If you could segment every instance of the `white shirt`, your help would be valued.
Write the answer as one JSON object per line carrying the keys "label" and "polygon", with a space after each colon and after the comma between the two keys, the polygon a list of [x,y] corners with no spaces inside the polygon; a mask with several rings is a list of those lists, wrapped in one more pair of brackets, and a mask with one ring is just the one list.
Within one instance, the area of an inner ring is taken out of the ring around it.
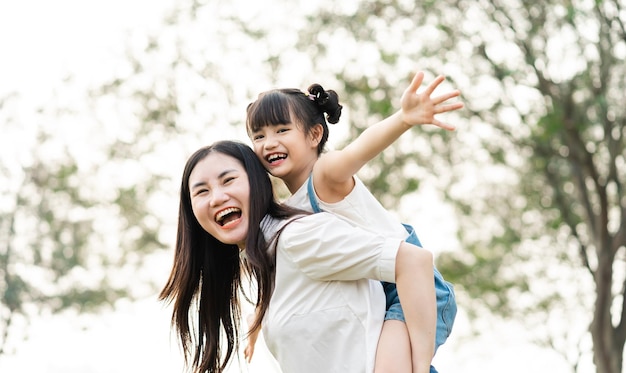
{"label": "white shirt", "polygon": [[[355,185],[351,192],[341,201],[334,203],[328,203],[321,201],[316,195],[315,197],[321,210],[330,212],[345,219],[351,223],[367,230],[389,237],[399,238],[403,240],[407,238],[408,233],[398,218],[382,206],[379,202],[358,177],[354,176]],[[291,196],[285,202],[287,205],[308,211],[313,211],[309,199],[307,188],[308,178],[307,181]]]}
{"label": "white shirt", "polygon": [[[401,240],[376,235],[353,226],[329,213],[319,213],[295,219],[287,225],[280,235],[276,245],[276,273],[275,286],[268,311],[263,322],[263,333],[267,346],[278,362],[284,373],[318,373],[322,372],[361,373],[373,373],[376,349],[385,315],[385,296],[379,281],[395,281],[395,259]],[[287,222],[266,217],[261,224],[267,241],[271,240],[278,229]],[[270,246],[270,250],[274,248],[275,240]]]}

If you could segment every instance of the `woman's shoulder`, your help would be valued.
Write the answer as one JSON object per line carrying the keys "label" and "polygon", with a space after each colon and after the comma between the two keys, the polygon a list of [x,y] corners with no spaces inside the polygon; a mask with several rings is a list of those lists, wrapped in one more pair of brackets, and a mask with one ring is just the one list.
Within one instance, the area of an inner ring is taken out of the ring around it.
{"label": "woman's shoulder", "polygon": [[272,236],[287,223],[287,220],[274,217],[270,215],[265,215],[260,224],[260,227],[266,239]]}
{"label": "woman's shoulder", "polygon": [[283,218],[275,217],[270,215],[266,215],[261,222],[261,229],[265,235],[266,239],[268,239],[274,236],[279,232],[281,232],[287,228],[287,226],[292,225],[293,222],[300,221],[299,227],[306,226],[317,224],[314,222],[319,221],[319,218],[314,216],[318,214],[310,214],[302,213],[287,218]]}
{"label": "woman's shoulder", "polygon": [[354,226],[340,217],[330,213],[322,211],[318,213],[298,215],[276,224],[276,232],[280,232],[282,237],[299,241],[303,240],[307,241],[316,240],[327,240],[326,234],[329,236],[350,234],[351,230]]}

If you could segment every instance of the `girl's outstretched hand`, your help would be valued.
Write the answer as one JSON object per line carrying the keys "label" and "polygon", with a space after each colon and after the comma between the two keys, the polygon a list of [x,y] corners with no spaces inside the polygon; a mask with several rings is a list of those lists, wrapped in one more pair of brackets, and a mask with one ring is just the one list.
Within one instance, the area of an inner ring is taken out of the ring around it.
{"label": "girl's outstretched hand", "polygon": [[452,131],[455,130],[455,126],[439,121],[435,115],[459,109],[464,106],[462,102],[446,103],[449,99],[460,96],[460,91],[456,90],[436,97],[431,97],[434,91],[446,78],[441,75],[436,77],[434,81],[429,84],[423,92],[417,92],[424,79],[424,73],[420,71],[414,76],[410,85],[404,92],[401,98],[402,121],[411,126],[417,125],[432,124],[441,128]]}

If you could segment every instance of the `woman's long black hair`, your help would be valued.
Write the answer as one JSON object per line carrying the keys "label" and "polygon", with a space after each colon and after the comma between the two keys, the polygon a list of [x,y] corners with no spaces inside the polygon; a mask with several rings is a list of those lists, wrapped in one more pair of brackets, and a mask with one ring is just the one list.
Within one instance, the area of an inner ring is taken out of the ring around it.
{"label": "woman's long black hair", "polygon": [[[233,141],[220,141],[196,151],[188,160],[184,168],[180,190],[179,220],[173,267],[168,280],[159,296],[160,300],[174,303],[172,323],[178,333],[187,365],[191,364],[192,372],[222,372],[225,368],[238,347],[239,333],[239,322],[241,315],[239,295],[242,288],[241,275],[244,266],[257,285],[257,317],[250,330],[257,330],[268,307],[273,287],[276,256],[267,254],[267,243],[260,228],[260,222],[266,214],[279,219],[286,219],[302,212],[279,204],[275,199],[270,178],[251,148],[245,144]],[[246,240],[246,263],[242,264],[238,245],[223,244],[201,227],[193,213],[190,196],[189,177],[195,166],[214,151],[237,159],[247,171],[250,189],[249,225]],[[192,302],[196,302],[198,319],[197,333],[192,331]],[[220,337],[223,328],[226,336],[226,352],[222,354]]]}

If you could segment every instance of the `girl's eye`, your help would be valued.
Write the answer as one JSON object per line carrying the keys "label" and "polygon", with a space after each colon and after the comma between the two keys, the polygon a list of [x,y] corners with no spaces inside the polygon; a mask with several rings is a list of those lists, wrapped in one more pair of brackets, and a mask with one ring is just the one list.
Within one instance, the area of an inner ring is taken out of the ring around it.
{"label": "girl's eye", "polygon": [[289,129],[287,128],[279,128],[277,131],[277,133],[287,132]]}
{"label": "girl's eye", "polygon": [[253,140],[259,140],[263,138],[263,135],[262,135],[258,134],[260,135],[255,135],[253,136]]}

